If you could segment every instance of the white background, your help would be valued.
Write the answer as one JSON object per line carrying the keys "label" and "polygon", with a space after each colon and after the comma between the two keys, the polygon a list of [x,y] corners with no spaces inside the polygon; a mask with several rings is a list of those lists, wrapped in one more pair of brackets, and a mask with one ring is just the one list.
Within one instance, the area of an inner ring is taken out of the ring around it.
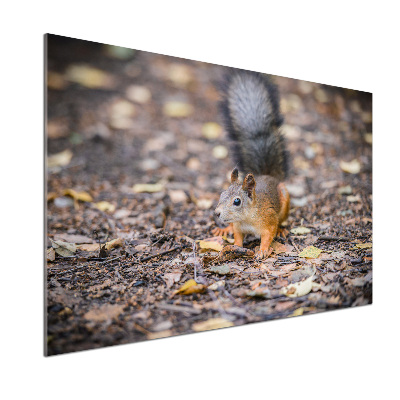
{"label": "white background", "polygon": [[[259,398],[389,399],[398,396],[399,360],[399,279],[398,208],[399,108],[399,41],[398,14],[391,1],[277,2],[273,5],[261,1],[231,2],[197,1],[108,1],[65,1],[5,2],[2,7],[1,42],[1,186],[1,362],[2,368],[0,390],[3,399],[39,399],[174,398]],[[373,92],[374,122],[374,305],[365,307],[180,337],[47,358],[43,358],[43,283],[42,279],[43,181],[43,36],[46,32],[182,57]]]}

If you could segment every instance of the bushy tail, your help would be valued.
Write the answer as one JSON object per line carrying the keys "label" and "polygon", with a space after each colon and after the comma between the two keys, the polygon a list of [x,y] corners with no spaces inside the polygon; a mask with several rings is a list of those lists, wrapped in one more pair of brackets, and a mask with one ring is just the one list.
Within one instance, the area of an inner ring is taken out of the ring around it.
{"label": "bushy tail", "polygon": [[244,70],[234,69],[227,74],[224,82],[221,87],[222,96],[221,109],[225,123],[225,127],[231,140],[234,160],[238,165],[240,170],[245,173],[251,172],[257,175],[270,175],[282,180],[286,178],[288,173],[288,155],[285,142],[280,130],[283,120],[279,107],[279,94],[276,87],[267,76],[259,73]]}

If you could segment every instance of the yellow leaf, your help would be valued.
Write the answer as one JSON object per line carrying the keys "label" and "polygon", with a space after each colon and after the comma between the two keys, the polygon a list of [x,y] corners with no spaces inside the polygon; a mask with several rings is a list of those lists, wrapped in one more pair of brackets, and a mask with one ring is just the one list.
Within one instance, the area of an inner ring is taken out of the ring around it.
{"label": "yellow leaf", "polygon": [[206,321],[199,322],[195,323],[192,325],[192,329],[197,332],[205,331],[223,328],[230,327],[234,326],[233,322],[227,320],[223,318],[213,318]]}
{"label": "yellow leaf", "polygon": [[174,83],[179,86],[185,86],[189,84],[193,79],[193,75],[189,67],[183,64],[174,63],[169,66],[169,67],[167,71],[167,75],[168,79],[172,81]]}
{"label": "yellow leaf", "polygon": [[174,101],[170,101],[165,104],[163,108],[163,113],[165,116],[179,118],[183,118],[188,116],[192,114],[194,110],[192,105],[182,102]]}
{"label": "yellow leaf", "polygon": [[72,65],[67,68],[66,75],[66,79],[72,82],[78,83],[83,86],[90,88],[111,88],[114,83],[112,76],[103,71],[99,70],[99,69],[84,65]]}
{"label": "yellow leaf", "polygon": [[359,161],[356,159],[354,159],[350,162],[340,161],[340,168],[345,172],[352,174],[357,174],[359,173],[361,169],[361,165]]}
{"label": "yellow leaf", "polygon": [[361,244],[356,244],[356,247],[361,248],[359,249],[372,248],[372,243],[359,243]]}
{"label": "yellow leaf", "polygon": [[361,197],[358,195],[355,196],[351,195],[352,196],[347,196],[347,201],[350,202],[359,202],[361,201]]}
{"label": "yellow leaf", "polygon": [[102,201],[95,204],[98,209],[105,212],[105,211],[114,212],[116,207],[112,204],[106,201]]}
{"label": "yellow leaf", "polygon": [[195,280],[194,279],[190,279],[182,285],[179,289],[174,292],[172,296],[175,296],[176,294],[187,295],[195,293],[199,293],[203,292],[206,288],[207,287],[201,284],[197,284]]}
{"label": "yellow leaf", "polygon": [[299,316],[303,315],[304,311],[304,308],[302,307],[298,308],[289,316],[295,317],[293,316]]}
{"label": "yellow leaf", "polygon": [[70,149],[67,149],[62,152],[52,155],[47,158],[47,164],[48,168],[61,167],[65,166],[69,164],[72,158],[73,154]]}
{"label": "yellow leaf", "polygon": [[135,184],[132,189],[134,193],[150,193],[159,192],[163,190],[164,189],[164,185],[160,183],[155,183],[157,184]]}
{"label": "yellow leaf", "polygon": [[364,134],[364,139],[367,143],[372,145],[372,133],[368,133]]}
{"label": "yellow leaf", "polygon": [[302,250],[302,251],[299,255],[299,257],[310,258],[318,258],[319,254],[323,251],[313,246],[309,246]]}
{"label": "yellow leaf", "polygon": [[291,233],[295,234],[296,235],[301,235],[306,234],[311,232],[311,230],[309,228],[302,226],[299,227],[291,229]]}
{"label": "yellow leaf", "polygon": [[210,139],[215,139],[219,137],[222,133],[222,127],[218,123],[212,122],[207,122],[209,123],[205,123],[202,127],[202,134],[205,138]]}
{"label": "yellow leaf", "polygon": [[73,189],[65,189],[63,193],[63,195],[67,195],[73,198],[74,200],[86,202],[92,202],[93,200],[91,196],[91,195],[86,192],[78,192]]}
{"label": "yellow leaf", "polygon": [[51,192],[47,194],[47,201],[51,201],[55,200],[58,196],[56,192]]}
{"label": "yellow leaf", "polygon": [[106,243],[105,246],[106,250],[111,250],[113,248],[118,247],[123,245],[122,239],[120,238],[116,238],[118,239],[115,239]]}
{"label": "yellow leaf", "polygon": [[200,240],[199,243],[201,249],[208,249],[217,251],[221,251],[223,247],[224,243],[224,241],[222,237],[218,236],[216,237],[209,238],[202,240]]}

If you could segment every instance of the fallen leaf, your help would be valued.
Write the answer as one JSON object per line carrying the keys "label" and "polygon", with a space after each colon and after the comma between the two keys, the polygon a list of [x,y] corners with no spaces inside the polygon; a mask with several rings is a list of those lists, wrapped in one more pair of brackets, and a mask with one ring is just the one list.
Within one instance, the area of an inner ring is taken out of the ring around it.
{"label": "fallen leaf", "polygon": [[153,193],[162,191],[164,189],[164,185],[160,183],[155,183],[157,184],[135,184],[132,189],[134,193]]}
{"label": "fallen leaf", "polygon": [[55,251],[53,247],[52,247],[48,249],[47,250],[47,261],[54,261],[55,259]]}
{"label": "fallen leaf", "polygon": [[214,139],[218,138],[222,133],[223,129],[222,130],[222,126],[217,123],[213,122],[209,122],[202,125],[202,135],[206,138],[211,140]]}
{"label": "fallen leaf", "polygon": [[224,275],[229,274],[231,273],[229,265],[225,264],[221,265],[215,266],[210,267],[210,271],[216,273],[220,275]]}
{"label": "fallen leaf", "polygon": [[95,203],[96,208],[104,212],[108,211],[110,212],[114,212],[116,208],[115,205],[112,204],[106,201],[100,201],[102,202]]}
{"label": "fallen leaf", "polygon": [[58,196],[56,192],[51,192],[47,194],[47,201],[51,201],[55,200]]}
{"label": "fallen leaf", "polygon": [[89,193],[82,191],[78,192],[73,189],[65,189],[63,193],[63,195],[72,197],[73,199],[77,201],[87,202],[91,202],[94,200],[93,199]]}
{"label": "fallen leaf", "polygon": [[225,159],[228,155],[228,150],[225,146],[219,145],[217,146],[215,146],[212,151],[213,156],[218,159]]}
{"label": "fallen leaf", "polygon": [[47,167],[49,168],[62,167],[67,166],[70,162],[72,158],[73,154],[71,150],[67,149],[62,152],[52,155],[47,158]]}
{"label": "fallen leaf", "polygon": [[110,117],[109,123],[112,128],[119,129],[128,129],[132,124],[132,117],[136,114],[136,110],[134,105],[130,102],[123,99],[119,99],[114,102],[110,107],[109,113]]}
{"label": "fallen leaf", "polygon": [[354,159],[350,162],[340,161],[340,167],[344,172],[352,174],[357,174],[359,173],[361,169],[361,165],[359,161],[356,159]]}
{"label": "fallen leaf", "polygon": [[75,244],[61,241],[60,240],[54,241],[50,239],[52,246],[57,254],[61,255],[63,257],[68,257],[73,256],[76,251],[77,248]]}
{"label": "fallen leaf", "polygon": [[166,283],[168,288],[172,287],[172,285],[180,280],[182,273],[182,271],[176,271],[169,273],[165,273],[162,278]]}
{"label": "fallen leaf", "polygon": [[342,195],[344,195],[342,194],[348,195],[352,194],[352,187],[350,185],[346,185],[348,186],[345,186],[338,188],[338,193]]}
{"label": "fallen leaf", "polygon": [[287,296],[288,297],[294,298],[303,296],[311,292],[312,289],[314,284],[312,282],[314,277],[315,271],[314,274],[305,280],[291,284],[281,289],[281,293]]}
{"label": "fallen leaf", "polygon": [[311,232],[311,228],[310,230],[309,228],[302,226],[299,227],[291,229],[291,231],[290,232],[296,235],[303,235]]}
{"label": "fallen leaf", "polygon": [[126,93],[126,97],[130,100],[137,103],[141,104],[145,104],[149,102],[150,101],[152,96],[150,91],[147,87],[143,86],[136,85],[132,85],[127,88]]}
{"label": "fallen leaf", "polygon": [[123,245],[123,242],[121,238],[117,238],[115,239],[110,241],[105,244],[105,249],[108,251],[114,248],[119,247]]}
{"label": "fallen leaf", "polygon": [[189,84],[193,79],[193,76],[191,71],[187,65],[176,63],[174,63],[170,65],[167,71],[167,75],[168,79],[175,83],[176,85],[181,86],[185,86]]}
{"label": "fallen leaf", "polygon": [[168,117],[181,118],[187,117],[188,116],[192,114],[194,110],[193,106],[187,103],[176,101],[171,101],[166,103],[165,102],[163,109],[163,114]]}
{"label": "fallen leaf", "polygon": [[168,193],[169,196],[172,202],[172,203],[176,203],[185,202],[188,198],[186,194],[183,190],[169,190]]}
{"label": "fallen leaf", "polygon": [[292,317],[299,316],[303,315],[304,311],[304,308],[302,307],[298,308],[289,316]]}
{"label": "fallen leaf", "polygon": [[234,326],[233,322],[227,320],[223,318],[213,318],[206,321],[199,322],[195,323],[192,325],[192,329],[197,332],[205,331],[223,328],[230,327]]}
{"label": "fallen leaf", "polygon": [[77,83],[81,85],[92,89],[97,88],[110,88],[114,85],[114,81],[112,76],[101,70],[89,66],[83,65],[71,65],[67,68],[65,76],[67,80]]}
{"label": "fallen leaf", "polygon": [[224,240],[221,236],[217,236],[215,237],[209,238],[202,240],[199,241],[200,248],[203,249],[208,249],[217,251],[221,251],[224,245]]}
{"label": "fallen leaf", "polygon": [[288,250],[285,245],[275,241],[273,241],[271,245],[272,248],[275,253],[275,254],[279,254],[288,252]]}
{"label": "fallen leaf", "polygon": [[314,246],[309,246],[305,248],[304,248],[300,254],[298,255],[299,257],[310,258],[318,258],[318,257],[322,251],[322,250]]}
{"label": "fallen leaf", "polygon": [[358,243],[360,244],[356,244],[356,248],[357,247],[361,249],[372,248],[372,243]]}
{"label": "fallen leaf", "polygon": [[176,295],[177,294],[185,295],[189,295],[195,293],[201,293],[205,291],[206,287],[205,285],[199,284],[193,279],[191,279],[186,282],[177,290],[172,294],[172,297]]}
{"label": "fallen leaf", "polygon": [[366,142],[367,143],[371,145],[372,145],[372,133],[368,133],[364,134],[364,139]]}
{"label": "fallen leaf", "polygon": [[283,265],[280,267],[280,271],[286,273],[287,273],[294,270],[298,269],[300,267],[295,263],[290,264]]}
{"label": "fallen leaf", "polygon": [[361,201],[361,197],[358,195],[354,196],[347,196],[347,201],[350,202],[359,202]]}

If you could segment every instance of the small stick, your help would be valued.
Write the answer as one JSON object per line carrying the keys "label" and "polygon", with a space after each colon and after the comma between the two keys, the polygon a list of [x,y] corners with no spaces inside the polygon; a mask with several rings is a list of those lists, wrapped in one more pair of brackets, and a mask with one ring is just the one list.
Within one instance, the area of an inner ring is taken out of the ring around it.
{"label": "small stick", "polygon": [[174,251],[182,248],[182,246],[177,246],[173,248],[156,254],[152,255],[139,259],[140,262],[143,262],[153,258],[167,254]]}
{"label": "small stick", "polygon": [[352,239],[348,237],[343,237],[325,236],[319,236],[318,240],[335,241],[351,241]]}
{"label": "small stick", "polygon": [[117,256],[119,257],[111,258],[113,259],[103,261],[98,264],[105,264],[113,261],[118,259],[122,257],[123,256]]}
{"label": "small stick", "polygon": [[290,243],[294,246],[298,253],[300,253],[300,251],[293,239],[289,237]]}

